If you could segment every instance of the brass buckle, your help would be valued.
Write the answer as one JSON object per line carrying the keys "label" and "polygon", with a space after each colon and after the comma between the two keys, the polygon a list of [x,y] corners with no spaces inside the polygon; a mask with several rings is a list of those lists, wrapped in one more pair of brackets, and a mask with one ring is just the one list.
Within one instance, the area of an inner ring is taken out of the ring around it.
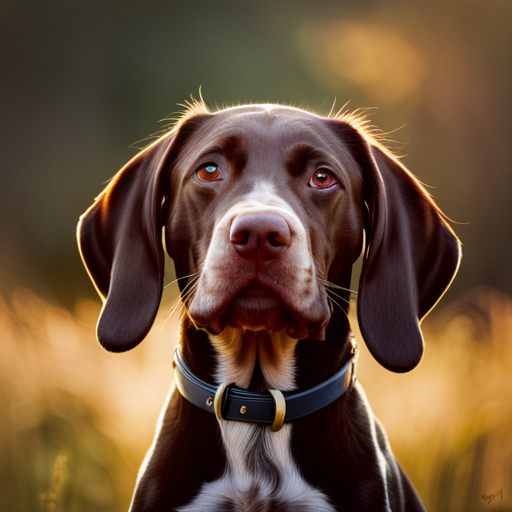
{"label": "brass buckle", "polygon": [[218,386],[213,403],[214,407],[214,411],[216,416],[219,421],[227,421],[222,416],[222,410],[224,403],[225,393],[227,389],[232,385],[230,384],[222,384]]}
{"label": "brass buckle", "polygon": [[275,432],[279,431],[283,425],[286,412],[286,402],[284,396],[281,391],[277,390],[269,390],[273,398],[275,406],[275,414],[274,421],[271,426],[271,431]]}

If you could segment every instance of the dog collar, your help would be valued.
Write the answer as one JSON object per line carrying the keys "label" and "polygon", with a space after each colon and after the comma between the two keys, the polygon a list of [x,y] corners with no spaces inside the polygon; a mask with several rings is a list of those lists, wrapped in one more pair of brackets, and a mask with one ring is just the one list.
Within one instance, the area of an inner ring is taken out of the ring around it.
{"label": "dog collar", "polygon": [[357,346],[353,340],[352,357],[337,373],[327,380],[316,386],[307,390],[298,392],[282,392],[278,390],[271,390],[267,393],[258,393],[250,391],[232,384],[222,384],[217,387],[207,383],[195,375],[184,360],[179,346],[175,349],[173,361],[175,383],[181,395],[192,404],[208,412],[215,413],[218,420],[223,421],[239,421],[271,426],[272,431],[279,431],[282,425],[315,412],[330,404],[343,395],[355,379],[355,366],[358,354]]}

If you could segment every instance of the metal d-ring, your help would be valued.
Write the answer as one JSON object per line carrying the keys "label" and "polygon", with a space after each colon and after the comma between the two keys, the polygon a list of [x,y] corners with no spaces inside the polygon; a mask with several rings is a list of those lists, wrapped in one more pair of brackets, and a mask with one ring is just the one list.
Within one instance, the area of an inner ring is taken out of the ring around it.
{"label": "metal d-ring", "polygon": [[286,402],[284,396],[281,391],[277,390],[269,390],[273,398],[275,406],[275,414],[274,421],[271,426],[271,431],[275,432],[279,431],[283,425],[286,413]]}
{"label": "metal d-ring", "polygon": [[214,407],[214,411],[216,416],[219,421],[226,421],[222,416],[222,409],[224,401],[224,395],[227,388],[229,388],[230,384],[222,384],[218,386],[213,403]]}

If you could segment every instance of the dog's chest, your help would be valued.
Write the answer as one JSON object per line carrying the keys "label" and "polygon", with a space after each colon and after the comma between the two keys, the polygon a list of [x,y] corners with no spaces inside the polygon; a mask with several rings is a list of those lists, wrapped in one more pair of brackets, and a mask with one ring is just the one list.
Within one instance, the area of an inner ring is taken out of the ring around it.
{"label": "dog's chest", "polygon": [[[276,510],[294,512],[334,512],[325,495],[307,483],[304,479],[291,454],[291,424],[285,424],[279,432],[272,432],[269,427],[237,422],[220,422],[223,443],[226,452],[227,466],[222,478],[203,485],[198,495],[187,505],[177,510],[181,512],[270,512]],[[266,383],[270,389],[291,390],[295,385],[294,353],[296,341],[284,335],[243,334],[237,329],[227,329],[224,335],[210,338],[218,353],[218,368],[216,376],[217,383],[234,382],[241,387],[248,387],[257,360]]]}

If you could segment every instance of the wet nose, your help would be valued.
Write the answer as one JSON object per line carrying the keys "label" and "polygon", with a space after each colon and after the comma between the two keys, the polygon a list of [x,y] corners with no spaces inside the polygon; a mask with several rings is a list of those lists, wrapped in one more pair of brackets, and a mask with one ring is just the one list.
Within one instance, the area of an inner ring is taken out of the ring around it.
{"label": "wet nose", "polygon": [[291,235],[289,227],[283,217],[273,214],[250,214],[237,217],[232,222],[230,233],[230,240],[234,246],[239,255],[246,259],[269,261],[276,259],[291,243]]}

